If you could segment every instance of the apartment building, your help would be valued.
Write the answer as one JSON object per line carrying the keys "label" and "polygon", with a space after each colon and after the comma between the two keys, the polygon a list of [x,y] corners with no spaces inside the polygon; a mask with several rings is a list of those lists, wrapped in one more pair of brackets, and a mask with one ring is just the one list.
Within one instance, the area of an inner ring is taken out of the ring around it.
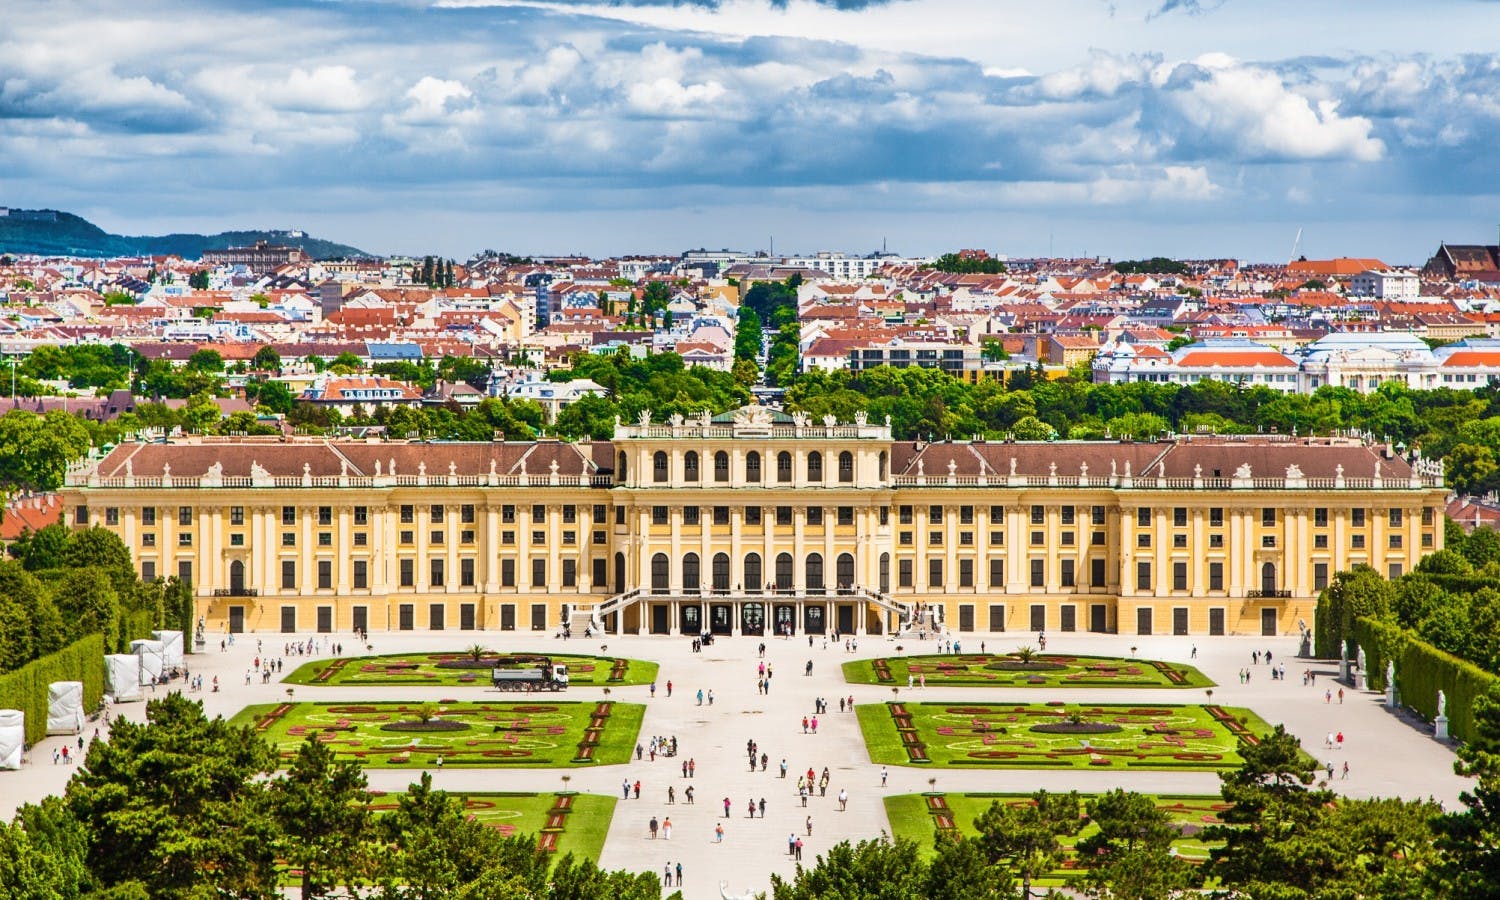
{"label": "apartment building", "polygon": [[210,631],[517,630],[599,627],[613,633],[873,633],[940,627],[951,633],[1101,630],[1137,634],[1287,634],[1312,621],[1316,596],[1336,572],[1363,563],[1396,576],[1442,545],[1444,495],[1440,465],[1355,440],[1195,436],[1160,442],[895,442],[886,423],[821,421],[753,406],[721,415],[617,426],[612,442],[438,443],[312,439],[205,438],[122,444],[70,471],[62,496],[67,523],[108,527],[125,539],[144,577],[177,575],[192,582]]}

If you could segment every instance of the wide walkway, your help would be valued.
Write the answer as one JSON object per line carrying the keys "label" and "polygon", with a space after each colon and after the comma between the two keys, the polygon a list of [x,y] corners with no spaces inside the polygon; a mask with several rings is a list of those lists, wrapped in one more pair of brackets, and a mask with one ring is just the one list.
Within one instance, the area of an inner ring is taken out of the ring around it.
{"label": "wide walkway", "polygon": [[[665,864],[683,863],[687,898],[718,898],[721,879],[733,894],[766,889],[772,872],[790,875],[796,866],[787,853],[788,835],[802,836],[806,864],[837,840],[874,837],[889,829],[881,800],[885,795],[925,791],[935,776],[938,791],[1102,790],[1118,786],[1149,792],[1218,793],[1218,776],[1206,773],[1075,770],[1037,772],[890,767],[884,788],[879,767],[868,762],[853,713],[838,713],[838,696],[854,696],[857,704],[890,700],[889,687],[844,684],[839,664],[856,657],[820,640],[764,638],[774,675],[769,696],[756,693],[758,638],[725,637],[696,655],[685,638],[608,636],[603,642],[613,654],[659,661],[662,668],[655,700],[646,686],[612,689],[612,699],[647,703],[643,735],[677,736],[681,756],[591,769],[549,770],[434,770],[436,785],[454,791],[562,789],[561,775],[571,774],[570,789],[620,796],[621,781],[642,782],[642,798],[619,801],[600,865],[660,872]],[[1047,651],[1119,655],[1187,661],[1196,644],[1196,664],[1217,682],[1213,702],[1251,708],[1272,723],[1285,723],[1320,760],[1350,764],[1350,776],[1330,785],[1348,796],[1434,797],[1453,809],[1465,782],[1452,773],[1452,750],[1381,708],[1379,695],[1349,691],[1340,705],[1331,664],[1310,664],[1319,674],[1317,687],[1303,687],[1295,639],[1150,637],[1049,633]],[[234,647],[189,657],[191,671],[221,678],[222,692],[199,694],[209,712],[230,716],[247,704],[286,700],[282,685],[244,684],[245,671],[257,654],[256,635],[241,635]],[[452,633],[373,634],[375,653],[464,648],[478,641],[497,650],[598,653],[602,642],[534,635]],[[1204,692],[1147,690],[901,689],[902,700],[1202,702]],[[8,819],[17,806],[63,790],[72,767],[51,763],[62,738],[52,738],[33,750],[28,771],[0,773],[0,815]],[[481,692],[478,688],[295,687],[295,700],[438,699]],[[832,775],[827,797],[812,797],[803,809],[797,796],[795,773],[827,767]],[[963,635],[966,648],[1006,651],[1033,640],[1035,635]],[[370,784],[382,790],[399,790],[413,778],[411,770],[370,770]],[[1271,681],[1267,665],[1251,665],[1251,651],[1269,649],[1287,668],[1287,681]],[[893,654],[895,641],[871,636],[860,641],[858,658]],[[833,711],[820,717],[817,735],[802,734],[801,721],[821,696]],[[770,757],[768,771],[749,772],[745,748],[751,739]],[[651,840],[646,822],[671,817],[672,840]],[[279,655],[288,635],[260,635],[262,654]],[[599,688],[574,688],[569,699],[602,699]],[[766,817],[747,818],[747,803],[766,799]],[[1343,750],[1323,748],[1329,731],[1345,734]],[[696,761],[696,779],[683,780],[679,763],[689,757]],[[346,656],[364,651],[348,635],[321,636],[346,643]],[[931,652],[936,643],[902,640],[908,652]],[[142,718],[144,702],[115,707],[127,717]],[[714,692],[714,705],[697,706],[698,689]],[[681,792],[691,782],[698,802],[685,806]],[[667,786],[677,787],[678,803],[666,805]],[[842,813],[835,798],[842,788],[850,794]],[[1248,685],[1240,683],[1237,672],[1248,667],[1253,673]],[[791,773],[783,782],[777,770],[784,757]],[[716,823],[725,829],[723,844],[713,841]],[[815,664],[811,678],[802,673],[809,658]],[[724,819],[723,798],[731,800],[731,815]],[[306,660],[289,657],[286,672]],[[1328,686],[1336,692],[1332,704],[1324,701]]]}

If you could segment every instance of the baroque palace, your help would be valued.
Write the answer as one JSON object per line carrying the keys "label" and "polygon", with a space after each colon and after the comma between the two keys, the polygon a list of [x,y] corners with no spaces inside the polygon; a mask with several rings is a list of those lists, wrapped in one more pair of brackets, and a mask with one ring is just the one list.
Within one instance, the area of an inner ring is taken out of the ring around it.
{"label": "baroque palace", "polygon": [[143,577],[175,575],[192,582],[210,631],[552,630],[699,634],[867,633],[940,628],[948,633],[1083,630],[1146,634],[1285,634],[1311,625],[1316,597],[1334,573],[1362,562],[1394,577],[1443,544],[1441,465],[1357,438],[1186,436],[1158,442],[895,442],[888,424],[818,422],[753,405],[728,414],[617,426],[612,442],[455,443],[312,438],[176,438],[122,444],[71,468],[63,494],[70,523],[108,527],[130,546]]}

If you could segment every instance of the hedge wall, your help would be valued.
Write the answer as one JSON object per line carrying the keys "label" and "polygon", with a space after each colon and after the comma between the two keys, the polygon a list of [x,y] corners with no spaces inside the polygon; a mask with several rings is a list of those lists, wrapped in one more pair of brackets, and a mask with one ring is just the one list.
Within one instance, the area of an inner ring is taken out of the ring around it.
{"label": "hedge wall", "polygon": [[1397,625],[1363,617],[1356,620],[1353,631],[1355,640],[1365,651],[1369,686],[1376,690],[1385,690],[1385,670],[1387,660],[1395,660],[1399,701],[1429,720],[1436,718],[1439,689],[1446,695],[1450,734],[1460,740],[1471,740],[1473,733],[1473,704],[1476,697],[1486,693],[1500,683],[1500,678],[1471,663],[1431,646]]}
{"label": "hedge wall", "polygon": [[13,672],[0,676],[0,708],[22,710],[25,715],[26,741],[32,745],[44,738],[46,733],[49,684],[60,681],[81,681],[84,686],[84,704],[87,711],[93,710],[101,700],[104,688],[104,643],[102,635],[94,634],[79,640],[57,652],[34,661]]}

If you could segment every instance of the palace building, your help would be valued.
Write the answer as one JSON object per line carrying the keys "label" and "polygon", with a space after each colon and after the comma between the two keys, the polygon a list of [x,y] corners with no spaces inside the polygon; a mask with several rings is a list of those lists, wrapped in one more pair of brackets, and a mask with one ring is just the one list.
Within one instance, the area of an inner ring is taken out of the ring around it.
{"label": "palace building", "polygon": [[1442,466],[1362,439],[1195,435],[1154,442],[897,442],[888,424],[820,422],[753,405],[724,415],[618,425],[613,441],[456,443],[312,438],[173,438],[122,444],[72,467],[62,494],[68,523],[103,526],[121,535],[145,578],[175,575],[191,582],[211,631],[557,630],[671,634],[869,633],[940,628],[948,633],[1083,630],[1137,634],[1287,634],[1311,626],[1316,598],[1336,572],[1364,563],[1394,577],[1443,544]]}

